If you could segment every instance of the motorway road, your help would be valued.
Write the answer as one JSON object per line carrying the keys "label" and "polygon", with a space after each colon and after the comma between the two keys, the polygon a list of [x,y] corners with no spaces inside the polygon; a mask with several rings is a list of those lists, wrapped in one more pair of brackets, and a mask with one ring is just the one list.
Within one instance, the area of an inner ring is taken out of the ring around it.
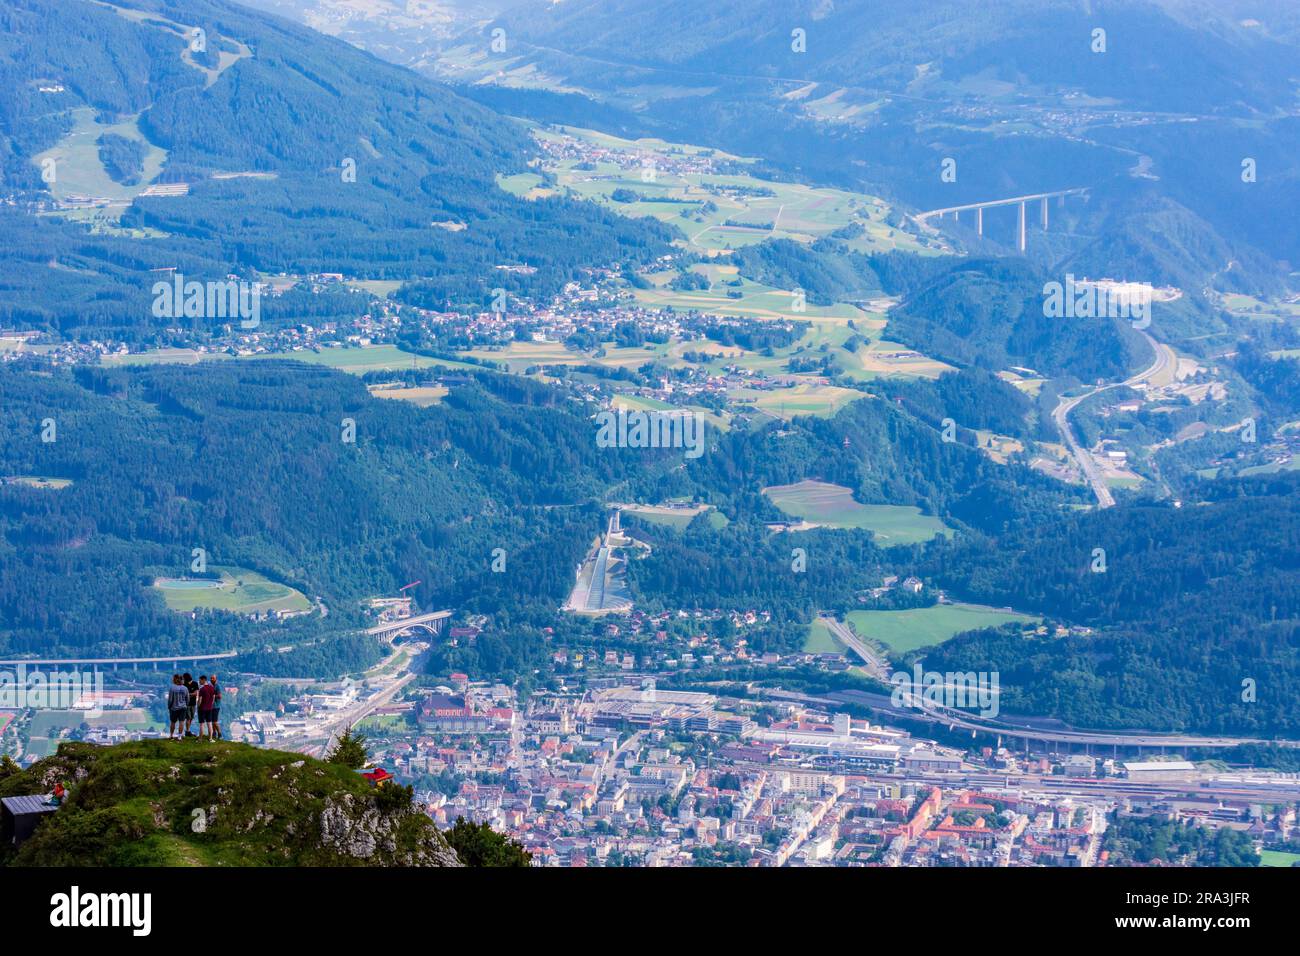
{"label": "motorway road", "polygon": [[386,667],[403,653],[408,653],[407,672],[399,677],[395,675],[372,694],[343,709],[321,728],[314,729],[313,737],[322,729],[326,732],[325,743],[313,744],[295,748],[301,752],[323,757],[330,740],[347,728],[356,724],[375,710],[390,703],[400,692],[418,676],[416,665],[429,646],[425,643],[415,642],[407,645],[394,646],[393,651],[385,660],[370,670],[380,675]]}
{"label": "motorway road", "polygon": [[1088,192],[1087,186],[991,200],[929,210],[918,213],[915,218],[923,222],[933,216],[984,208],[992,208],[1051,198]]}
{"label": "motorway road", "polygon": [[822,615],[818,619],[827,627],[835,637],[856,654],[866,663],[866,669],[873,677],[888,682],[889,672],[888,662],[877,654],[845,624],[830,616]]}
{"label": "motorway road", "polygon": [[[828,702],[849,702],[912,719],[926,719],[949,726],[997,734],[1007,738],[1079,745],[1155,748],[1227,748],[1245,744],[1266,744],[1271,742],[1257,738],[1133,732],[1129,733],[1109,733],[1035,727],[1017,724],[1005,719],[997,720],[981,718],[977,714],[924,703],[919,707],[895,707],[889,695],[853,690],[827,693]],[[1297,742],[1273,741],[1283,746],[1295,746]]]}
{"label": "motorway road", "polygon": [[1138,330],[1151,346],[1154,356],[1152,364],[1142,371],[1124,381],[1098,387],[1074,398],[1062,398],[1052,415],[1054,423],[1097,498],[1099,507],[1106,508],[1115,505],[1113,496],[1092,456],[1078,443],[1068,422],[1068,415],[1083,401],[1106,390],[1122,386],[1130,387],[1150,379],[1163,372],[1177,361],[1173,349],[1157,341],[1145,331]]}
{"label": "motorway road", "polygon": [[793,700],[825,707],[851,703],[910,720],[922,720],[954,728],[970,729],[1014,739],[1103,747],[1114,746],[1157,749],[1227,748],[1245,744],[1273,744],[1284,747],[1300,747],[1300,741],[1146,732],[1111,733],[1035,727],[1003,718],[998,720],[984,719],[970,712],[935,706],[924,702],[921,707],[895,706],[889,694],[856,690],[834,691],[820,696],[772,688],[764,690],[764,695],[778,699]]}
{"label": "motorway road", "polygon": [[376,709],[387,704],[408,684],[415,680],[417,675],[413,673],[408,673],[380,690],[374,694],[339,712],[338,716],[324,726],[328,733],[325,743],[312,744],[299,748],[299,751],[323,758],[330,741],[344,730],[362,720]]}

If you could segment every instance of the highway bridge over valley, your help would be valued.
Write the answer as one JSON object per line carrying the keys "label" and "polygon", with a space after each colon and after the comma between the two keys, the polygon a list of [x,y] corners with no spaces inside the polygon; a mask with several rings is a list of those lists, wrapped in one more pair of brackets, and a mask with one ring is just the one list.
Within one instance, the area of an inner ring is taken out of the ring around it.
{"label": "highway bridge over valley", "polygon": [[979,202],[956,205],[922,212],[913,217],[920,223],[928,225],[931,218],[942,219],[951,213],[955,221],[960,221],[961,212],[974,212],[977,235],[984,236],[984,209],[1018,205],[1017,248],[1024,253],[1027,245],[1027,205],[1032,202],[1040,202],[1040,220],[1042,231],[1047,231],[1049,223],[1049,199],[1056,198],[1062,206],[1067,196],[1088,194],[1088,187],[1072,188]]}

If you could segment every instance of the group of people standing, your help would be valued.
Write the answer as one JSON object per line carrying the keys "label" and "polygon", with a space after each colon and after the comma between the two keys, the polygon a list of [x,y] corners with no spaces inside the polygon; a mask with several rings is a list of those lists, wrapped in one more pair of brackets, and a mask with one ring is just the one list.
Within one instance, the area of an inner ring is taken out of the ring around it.
{"label": "group of people standing", "polygon": [[[220,712],[222,692],[216,675],[201,675],[196,683],[190,673],[173,674],[172,682],[167,692],[167,705],[171,727],[169,739],[179,740],[188,737],[211,740],[222,739],[220,723]],[[199,731],[196,735],[192,729],[197,714]]]}

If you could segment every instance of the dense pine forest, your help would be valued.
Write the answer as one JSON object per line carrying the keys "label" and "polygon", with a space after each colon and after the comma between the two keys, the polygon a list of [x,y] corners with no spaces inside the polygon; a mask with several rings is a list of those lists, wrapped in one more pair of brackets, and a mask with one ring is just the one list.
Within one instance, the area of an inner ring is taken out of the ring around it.
{"label": "dense pine forest", "polygon": [[[603,518],[589,503],[627,472],[626,458],[596,449],[583,418],[560,403],[554,394],[509,381],[508,400],[477,384],[462,386],[431,412],[370,397],[359,379],[293,363],[258,362],[114,371],[86,369],[49,375],[4,370],[0,382],[6,414],[0,425],[0,456],[6,475],[42,475],[71,481],[64,489],[39,489],[16,483],[0,486],[5,561],[0,562],[0,620],[4,620],[3,648],[9,652],[156,649],[225,649],[262,644],[256,625],[222,612],[191,618],[168,611],[150,585],[155,577],[189,573],[192,548],[204,548],[211,564],[251,568],[322,600],[329,610],[325,628],[356,626],[361,600],[422,579],[414,594],[424,606],[462,606],[474,599],[489,611],[506,599],[490,569],[493,548],[505,548],[513,570],[509,601],[516,607],[543,596],[551,603],[572,583],[573,569]],[[53,441],[41,441],[46,419],[54,420]],[[355,442],[344,441],[348,421],[355,423]],[[287,625],[307,634],[305,623]]]}
{"label": "dense pine forest", "polygon": [[1049,713],[1080,726],[1189,728],[1262,734],[1295,732],[1300,656],[1300,477],[1288,475],[1216,483],[1205,490],[1209,500],[1198,506],[1133,505],[1064,517],[996,537],[933,547],[926,566],[936,580],[966,598],[1041,612],[1092,630],[1085,635],[1026,639],[1018,633],[980,632],[958,638],[926,654],[927,666],[942,668],[992,667],[1000,671],[1006,709],[1027,713]]}

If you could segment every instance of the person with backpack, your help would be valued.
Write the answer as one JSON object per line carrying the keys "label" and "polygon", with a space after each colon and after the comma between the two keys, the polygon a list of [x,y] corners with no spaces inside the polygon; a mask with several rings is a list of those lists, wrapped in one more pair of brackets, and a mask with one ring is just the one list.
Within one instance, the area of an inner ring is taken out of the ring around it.
{"label": "person with backpack", "polygon": [[199,684],[194,680],[191,674],[187,672],[183,676],[183,682],[188,692],[187,715],[185,730],[185,737],[196,737],[197,735],[191,731],[197,709]]}
{"label": "person with backpack", "polygon": [[215,739],[223,739],[219,720],[222,697],[222,692],[216,673],[209,677],[209,682],[213,690],[213,700],[211,705],[209,731]]}
{"label": "person with backpack", "polygon": [[215,687],[209,683],[207,675],[201,675],[199,679],[199,688],[197,693],[198,703],[199,738],[211,740],[212,709],[215,693]]}
{"label": "person with backpack", "polygon": [[169,738],[178,740],[182,737],[187,718],[189,693],[181,674],[173,674],[172,683],[167,692],[166,703],[169,715],[171,728]]}

